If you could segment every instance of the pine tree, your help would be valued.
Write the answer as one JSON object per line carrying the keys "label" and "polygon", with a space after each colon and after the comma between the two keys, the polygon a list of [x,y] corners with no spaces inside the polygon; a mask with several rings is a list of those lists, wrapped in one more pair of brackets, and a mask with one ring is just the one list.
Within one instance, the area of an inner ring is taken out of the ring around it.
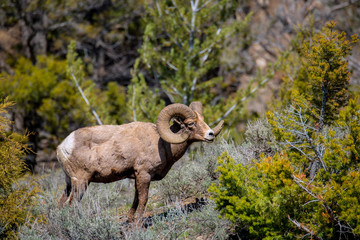
{"label": "pine tree", "polygon": [[[253,82],[249,84],[249,88],[244,91],[239,91],[230,96],[220,96],[221,89],[226,88],[226,84],[222,82],[222,78],[218,75],[217,70],[221,53],[227,38],[231,36],[245,32],[251,16],[249,14],[243,21],[233,18],[236,9],[235,2],[226,0],[205,1],[201,0],[179,1],[159,1],[154,1],[153,5],[146,5],[148,15],[145,20],[146,26],[143,39],[143,44],[139,52],[138,67],[134,68],[133,79],[141,79],[141,70],[145,68],[148,76],[147,83],[153,88],[161,89],[152,93],[171,103],[179,102],[187,105],[194,101],[201,101],[204,105],[204,115],[209,118],[210,125],[220,121],[223,116],[233,120],[227,123],[230,124],[238,121],[244,114],[243,101],[250,93]],[[255,80],[263,81],[262,77]]]}
{"label": "pine tree", "polygon": [[138,70],[139,60],[136,60],[133,71],[133,76],[131,83],[128,89],[127,97],[129,104],[127,107],[127,117],[128,121],[141,121],[156,122],[157,117],[159,112],[166,106],[160,95],[158,89],[150,89],[145,80],[144,76],[141,74],[134,74]]}
{"label": "pine tree", "polygon": [[285,80],[288,94],[284,100],[291,99],[292,91],[296,91],[305,96],[310,103],[316,108],[319,114],[318,129],[321,131],[324,125],[336,119],[339,111],[341,107],[346,106],[350,96],[348,89],[350,82],[350,71],[349,73],[346,57],[351,55],[352,46],[358,41],[357,35],[351,36],[351,40],[347,40],[344,32],[339,33],[335,28],[336,26],[335,22],[331,21],[325,25],[321,31],[317,33],[311,25],[308,29],[300,28],[298,31],[298,42],[294,40],[293,46],[296,51],[291,54],[287,53],[283,66],[294,81]]}
{"label": "pine tree", "polygon": [[326,123],[336,118],[341,107],[345,106],[349,99],[349,95],[348,88],[350,80],[350,73],[345,58],[351,53],[352,47],[351,45],[358,41],[357,35],[352,35],[352,41],[346,40],[346,35],[344,32],[340,33],[334,29],[336,25],[333,21],[325,26],[320,33],[315,36],[312,42],[304,42],[302,52],[308,64],[307,68],[309,72],[309,81],[311,88],[310,101],[320,110],[319,129],[321,131],[325,123]]}

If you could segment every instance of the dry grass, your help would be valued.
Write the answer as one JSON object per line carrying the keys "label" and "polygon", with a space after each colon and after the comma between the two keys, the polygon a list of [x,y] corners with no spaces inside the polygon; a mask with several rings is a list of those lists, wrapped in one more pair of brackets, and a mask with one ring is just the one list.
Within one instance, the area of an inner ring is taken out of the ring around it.
{"label": "dry grass", "polygon": [[[19,232],[20,239],[197,239],[226,239],[230,228],[230,223],[218,217],[219,213],[214,209],[215,205],[211,200],[198,206],[192,205],[196,200],[208,195],[207,188],[215,180],[216,159],[225,148],[229,148],[225,142],[215,144],[205,144],[191,154],[187,154],[183,159],[179,161],[162,181],[151,183],[150,196],[146,211],[146,227],[139,227],[126,223],[126,214],[132,203],[134,191],[134,180],[124,180],[108,184],[91,184],[82,201],[63,208],[57,207],[57,201],[64,188],[64,176],[61,170],[43,173],[40,180],[43,190],[40,203],[33,211],[39,214],[46,214],[47,223],[36,222],[28,227],[21,228]],[[190,204],[191,208],[183,209],[185,204]]]}

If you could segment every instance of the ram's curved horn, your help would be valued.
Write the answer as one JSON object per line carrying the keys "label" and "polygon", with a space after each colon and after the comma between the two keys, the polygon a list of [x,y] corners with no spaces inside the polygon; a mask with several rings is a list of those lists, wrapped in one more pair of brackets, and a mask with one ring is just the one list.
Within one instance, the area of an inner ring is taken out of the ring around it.
{"label": "ram's curved horn", "polygon": [[215,137],[220,133],[223,127],[224,122],[222,119],[217,125],[216,127],[212,129],[214,132]]}
{"label": "ram's curved horn", "polygon": [[160,112],[158,116],[156,125],[161,138],[167,142],[176,144],[185,142],[188,138],[189,137],[189,133],[184,132],[186,131],[181,131],[181,133],[177,134],[178,133],[173,133],[170,129],[169,122],[172,118],[177,117],[179,117],[185,119],[192,118],[196,118],[195,112],[185,105],[177,103],[173,104],[166,107]]}
{"label": "ram's curved horn", "polygon": [[189,106],[192,110],[196,111],[201,115],[203,115],[202,111],[203,107],[202,108],[202,103],[198,101],[194,101],[196,102],[192,102]]}

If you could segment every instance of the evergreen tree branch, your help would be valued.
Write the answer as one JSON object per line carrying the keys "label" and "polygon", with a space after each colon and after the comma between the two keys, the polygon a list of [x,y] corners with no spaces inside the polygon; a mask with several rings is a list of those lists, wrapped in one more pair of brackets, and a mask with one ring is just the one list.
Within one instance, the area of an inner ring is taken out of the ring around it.
{"label": "evergreen tree branch", "polygon": [[[179,15],[182,21],[187,28],[185,29],[189,31],[190,27],[186,24],[187,22],[186,18],[185,17],[181,12],[176,3],[174,0],[172,0],[172,2],[175,8],[179,13]],[[157,0],[156,2],[158,2]]]}
{"label": "evergreen tree branch", "polygon": [[[172,36],[169,32],[165,30],[166,28],[164,24],[164,22],[162,22],[162,26],[164,30],[166,35],[181,49],[182,49],[182,45],[181,42],[180,42]],[[185,24],[184,20],[184,17],[181,12],[178,8],[175,2],[172,0],[172,2],[176,9],[178,10],[180,17],[183,21]],[[160,10],[159,2],[157,1],[155,1],[158,13],[160,17],[162,17],[161,8]]]}

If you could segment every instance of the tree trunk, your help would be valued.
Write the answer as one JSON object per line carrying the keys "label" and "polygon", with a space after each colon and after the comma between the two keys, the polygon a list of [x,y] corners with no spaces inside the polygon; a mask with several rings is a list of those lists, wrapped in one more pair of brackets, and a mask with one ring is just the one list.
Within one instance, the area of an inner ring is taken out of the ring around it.
{"label": "tree trunk", "polygon": [[321,133],[323,129],[325,118],[325,111],[327,99],[327,87],[326,83],[323,83],[322,90],[322,103],[320,112],[319,127],[319,132]]}

